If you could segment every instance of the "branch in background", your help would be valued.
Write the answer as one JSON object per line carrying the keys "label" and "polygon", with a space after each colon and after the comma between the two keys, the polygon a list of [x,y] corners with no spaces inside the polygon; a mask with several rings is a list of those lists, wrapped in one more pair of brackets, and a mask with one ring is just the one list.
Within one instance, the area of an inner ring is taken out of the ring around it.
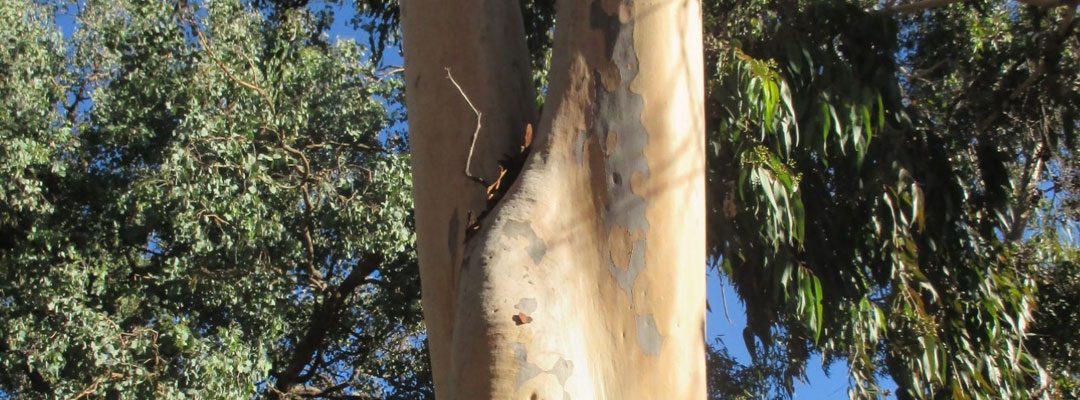
{"label": "branch in background", "polygon": [[1018,241],[1022,238],[1031,215],[1032,204],[1037,203],[1039,193],[1037,189],[1044,165],[1045,140],[1040,140],[1036,145],[1034,151],[1029,154],[1023,170],[1020,184],[1016,188],[1015,195],[1018,203],[1014,210],[1013,217],[1005,237],[1005,242],[1010,243]]}
{"label": "branch in background", "polygon": [[[1048,44],[1041,51],[1039,64],[1024,81],[1006,96],[998,96],[1001,100],[996,110],[1004,110],[1008,103],[1018,98],[1036,83],[1042,79],[1050,69],[1050,63],[1059,58],[1054,56],[1062,52],[1064,42],[1072,33],[1076,26],[1076,9],[1074,6],[1065,12],[1060,25]],[[976,133],[985,132],[1004,112],[990,112],[976,127]]]}
{"label": "branch in background", "polygon": [[[31,390],[49,396],[54,394],[52,386],[40,372],[32,368],[29,364],[29,362],[23,362],[21,368],[29,381]],[[13,350],[5,339],[0,339],[0,352],[5,353],[13,352]]]}
{"label": "branch in background", "polygon": [[314,373],[303,374],[305,369],[311,364],[323,347],[327,336],[332,331],[338,328],[341,321],[340,317],[345,308],[348,299],[357,288],[365,282],[365,278],[372,274],[383,262],[380,256],[374,255],[367,257],[351,271],[345,279],[322,303],[317,305],[312,315],[307,331],[301,340],[295,344],[292,355],[285,367],[280,373],[275,374],[276,382],[270,393],[277,398],[283,398],[294,386],[305,383]]}
{"label": "branch in background", "polygon": [[[915,13],[931,9],[938,8],[961,2],[961,0],[923,0],[900,5],[894,5],[893,3],[887,4],[882,13],[889,15]],[[1078,2],[1063,0],[1016,0],[1017,2],[1033,6],[1047,8],[1053,8],[1063,6],[1075,6]]]}
{"label": "branch in background", "polygon": [[64,106],[66,109],[66,118],[72,126],[76,125],[78,114],[78,105],[89,98],[86,92],[89,82],[84,80],[78,86],[74,95],[73,100],[70,104]]}
{"label": "branch in background", "polygon": [[1039,7],[1051,8],[1070,5],[1074,7],[1077,3],[1076,1],[1054,0],[1016,0],[1017,2]]}
{"label": "branch in background", "polygon": [[266,91],[258,85],[243,80],[235,76],[229,68],[217,58],[194,18],[193,19],[191,10],[187,8],[185,3],[185,7],[181,10],[180,20],[188,23],[198,42],[212,62],[217,65],[222,72],[231,80],[243,87],[255,91],[263,101],[267,104],[270,114],[276,114],[274,105]]}
{"label": "branch in background", "polygon": [[377,82],[380,82],[391,76],[402,73],[405,71],[404,67],[394,67],[385,71],[379,75],[376,79]]}
{"label": "branch in background", "polygon": [[961,0],[924,0],[911,3],[909,3],[887,8],[881,11],[885,14],[889,15],[913,13],[919,12],[930,9],[942,7],[959,2]]}

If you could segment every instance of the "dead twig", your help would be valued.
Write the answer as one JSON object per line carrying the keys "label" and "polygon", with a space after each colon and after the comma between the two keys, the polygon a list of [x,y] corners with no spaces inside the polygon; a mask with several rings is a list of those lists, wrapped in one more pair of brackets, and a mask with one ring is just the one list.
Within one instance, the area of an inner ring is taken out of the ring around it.
{"label": "dead twig", "polygon": [[476,125],[470,145],[465,168],[465,175],[469,178],[477,182],[487,186],[486,182],[482,178],[472,175],[471,170],[471,163],[477,138],[481,128],[482,113],[476,108],[458,83],[453,77],[449,68],[445,68],[447,73],[448,80],[454,85],[465,100],[476,116]]}

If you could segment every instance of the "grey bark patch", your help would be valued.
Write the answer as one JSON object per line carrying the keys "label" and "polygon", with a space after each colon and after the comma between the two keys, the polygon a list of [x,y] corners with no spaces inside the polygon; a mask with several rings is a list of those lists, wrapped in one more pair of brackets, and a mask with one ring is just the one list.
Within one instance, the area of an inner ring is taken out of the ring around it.
{"label": "grey bark patch", "polygon": [[636,315],[637,335],[638,344],[644,353],[651,356],[655,356],[659,355],[661,347],[664,338],[659,334],[654,318],[651,313],[646,315]]}
{"label": "grey bark patch", "polygon": [[530,314],[534,312],[537,308],[537,302],[535,298],[523,298],[516,304],[515,308],[526,313]]}
{"label": "grey bark patch", "polygon": [[534,364],[528,362],[527,355],[527,350],[524,344],[520,343],[512,343],[511,345],[513,349],[515,361],[518,363],[518,371],[516,377],[516,387],[520,388],[522,386],[527,382],[545,371]]}
{"label": "grey bark patch", "polygon": [[518,371],[515,382],[518,389],[530,380],[541,374],[546,373],[553,375],[560,383],[560,385],[565,386],[566,381],[572,373],[573,369],[573,362],[560,356],[558,360],[549,368],[545,370],[534,364],[528,361],[528,351],[523,343],[511,343],[514,354],[514,358],[518,366]]}
{"label": "grey bark patch", "polygon": [[573,363],[561,357],[559,359],[547,372],[552,374],[559,380],[560,384],[565,386],[566,381],[572,373],[573,369]]}
{"label": "grey bark patch", "polygon": [[[633,42],[634,21],[631,17],[624,23],[619,19],[619,10],[612,14],[606,13],[598,0],[592,4],[590,19],[593,28],[600,29],[608,41],[610,60],[619,71],[618,83],[611,91],[597,78],[594,83],[596,99],[588,131],[606,156],[604,170],[591,172],[612,174],[610,178],[605,177],[607,194],[603,212],[606,228],[621,227],[631,231],[647,232],[649,227],[646,217],[646,202],[643,196],[634,192],[634,182],[638,179],[647,179],[651,174],[645,155],[649,135],[641,119],[644,108],[644,100],[641,95],[633,92],[631,86],[639,71],[639,62]],[[634,283],[644,266],[647,249],[647,239],[634,241],[630,266],[624,270],[616,268],[612,262],[610,271],[630,297]],[[600,75],[602,70],[610,65],[594,66],[594,73]],[[623,6],[631,9],[635,3],[631,0],[623,0]],[[608,140],[611,134],[618,134],[617,140]]]}
{"label": "grey bark patch", "polygon": [[527,251],[533,262],[538,264],[546,254],[546,243],[536,235],[536,233],[529,224],[524,222],[511,220],[507,222],[505,228],[507,237],[524,237],[529,243]]}
{"label": "grey bark patch", "polygon": [[628,267],[625,269],[619,268],[609,257],[609,262],[608,269],[615,278],[619,286],[626,292],[628,296],[631,294],[634,283],[645,267],[645,260],[644,256],[645,240],[640,239],[633,242]]}

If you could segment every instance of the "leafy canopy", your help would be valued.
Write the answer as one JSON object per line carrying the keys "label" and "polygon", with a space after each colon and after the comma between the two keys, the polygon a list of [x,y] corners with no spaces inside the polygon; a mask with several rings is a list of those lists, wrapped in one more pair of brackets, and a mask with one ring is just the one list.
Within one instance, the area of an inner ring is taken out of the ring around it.
{"label": "leafy canopy", "polygon": [[392,128],[401,118],[386,105],[396,100],[400,83],[395,77],[381,77],[366,48],[347,40],[327,43],[327,17],[302,9],[262,10],[234,1],[181,4],[134,0],[44,4],[25,1],[0,2],[1,24],[0,101],[7,112],[0,114],[0,276],[0,391],[23,398],[101,396],[112,398],[249,398],[253,393],[366,394],[380,397],[419,398],[431,393],[418,301],[407,159]]}
{"label": "leafy canopy", "polygon": [[709,173],[711,246],[746,305],[749,326],[745,342],[752,349],[760,345],[788,359],[779,377],[788,391],[811,353],[821,353],[827,361],[844,358],[850,367],[851,397],[879,397],[878,376],[889,375],[898,384],[900,398],[1023,398],[1044,393],[1050,383],[1034,352],[1025,346],[1037,301],[1033,270],[1017,251],[1042,192],[1038,190],[1053,171],[1055,160],[1069,160],[1075,152],[1073,112],[1080,103],[1075,87],[1080,71],[1075,60],[1075,6],[1044,8],[1004,2],[979,2],[926,9],[880,9],[877,2],[716,2],[706,2],[710,143]]}

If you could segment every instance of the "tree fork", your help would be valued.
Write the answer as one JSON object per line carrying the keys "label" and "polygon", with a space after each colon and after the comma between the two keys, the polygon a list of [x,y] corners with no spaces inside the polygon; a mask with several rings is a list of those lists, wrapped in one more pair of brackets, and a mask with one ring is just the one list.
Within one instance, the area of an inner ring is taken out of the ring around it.
{"label": "tree fork", "polygon": [[[543,117],[537,120],[523,28],[518,3],[498,0],[410,0],[402,3],[408,105],[423,297],[437,398],[557,399],[705,398],[704,353],[705,275],[703,87],[700,6],[697,1],[567,0],[559,3],[549,91]],[[522,133],[530,123],[536,127],[531,153],[514,185],[483,221],[477,235],[466,242],[466,215],[486,210],[486,191],[464,174],[477,117],[459,93],[464,92],[484,117],[469,172],[490,181],[498,172],[498,160],[519,151]],[[460,90],[443,78],[447,67],[453,71]]]}

